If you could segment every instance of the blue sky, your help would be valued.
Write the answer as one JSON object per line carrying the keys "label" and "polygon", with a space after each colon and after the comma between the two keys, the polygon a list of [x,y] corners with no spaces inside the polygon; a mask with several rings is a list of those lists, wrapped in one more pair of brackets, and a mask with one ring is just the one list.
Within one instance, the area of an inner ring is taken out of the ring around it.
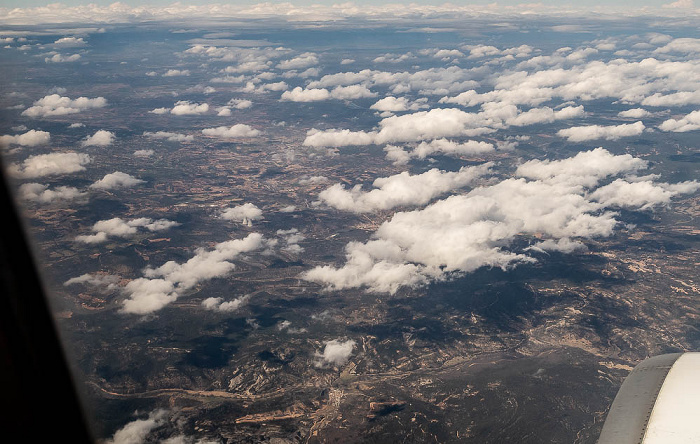
{"label": "blue sky", "polygon": [[[523,3],[542,3],[548,5],[574,4],[578,6],[628,6],[636,8],[644,6],[658,7],[664,4],[670,3],[674,0],[578,0],[574,2],[568,1],[544,0],[474,0],[464,1],[454,0],[448,3],[461,4],[489,4],[496,3],[506,5],[515,5]],[[63,0],[59,1],[45,0],[3,0],[0,6],[9,7],[22,7],[41,6],[53,3],[60,3],[72,6],[86,4],[108,5],[114,3],[114,0]],[[412,0],[408,1],[386,0],[356,0],[352,3],[361,4],[412,3],[423,4],[443,4],[448,2],[440,0]],[[253,4],[266,2],[264,0],[236,0],[235,2],[222,0],[183,0],[182,4],[203,4],[224,3]],[[122,0],[121,3],[135,6],[143,4],[156,5],[167,5],[175,2],[172,0],[151,0],[147,1],[129,0]],[[333,4],[344,3],[344,0],[293,0],[289,3],[301,5],[306,4]],[[273,1],[269,3],[280,3],[284,1]]]}

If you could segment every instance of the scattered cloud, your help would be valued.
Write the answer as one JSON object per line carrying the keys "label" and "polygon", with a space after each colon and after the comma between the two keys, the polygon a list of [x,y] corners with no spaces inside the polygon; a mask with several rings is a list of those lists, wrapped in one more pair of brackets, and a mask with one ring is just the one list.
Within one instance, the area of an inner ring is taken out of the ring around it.
{"label": "scattered cloud", "polygon": [[211,250],[200,249],[196,250],[195,255],[184,263],[170,261],[157,268],[147,268],[144,272],[144,277],[134,279],[125,286],[123,290],[127,297],[123,302],[122,312],[133,314],[146,314],[158,311],[176,300],[182,292],[191,288],[201,282],[226,275],[235,268],[234,264],[228,261],[234,260],[244,253],[248,253],[265,247],[267,243],[259,233],[253,233],[244,238],[232,240],[216,244]]}
{"label": "scattered cloud", "polygon": [[194,140],[194,136],[171,132],[165,131],[158,131],[156,132],[144,132],[143,135],[149,138],[154,139],[159,139],[166,140],[172,142],[190,142]]}
{"label": "scattered cloud", "polygon": [[150,432],[165,423],[167,411],[163,410],[157,410],[149,414],[148,419],[138,419],[128,423],[124,426],[115,432],[114,436],[106,441],[107,444],[138,444],[145,443]]}
{"label": "scattered cloud", "polygon": [[56,94],[50,94],[34,102],[33,106],[23,111],[22,115],[30,117],[42,117],[57,116],[78,113],[90,109],[101,108],[107,106],[107,100],[102,97],[92,98],[80,97],[76,99],[72,99]]}
{"label": "scattered cloud", "polygon": [[50,133],[45,131],[29,130],[23,134],[17,135],[6,135],[0,136],[0,145],[16,145],[34,147],[32,146],[44,145],[50,143]]}
{"label": "scattered cloud", "polygon": [[214,128],[207,128],[202,130],[203,135],[226,139],[247,138],[256,137],[262,133],[258,130],[253,128],[245,124],[237,124],[230,127],[223,126]]}
{"label": "scattered cloud", "polygon": [[74,239],[79,242],[91,244],[100,243],[107,241],[109,237],[119,237],[124,238],[132,236],[138,233],[138,228],[144,228],[151,232],[164,230],[181,225],[174,221],[163,219],[154,220],[150,218],[139,218],[127,221],[120,218],[111,218],[113,219],[97,221],[90,229],[95,233],[90,235],[80,235]]}
{"label": "scattered cloud", "polygon": [[[676,185],[649,183],[633,178],[636,172],[646,167],[646,162],[628,155],[616,156],[601,148],[556,161],[529,161],[519,167],[514,177],[489,185],[476,188],[464,195],[454,195],[419,210],[397,213],[377,229],[370,241],[347,243],[345,264],[337,268],[329,265],[316,267],[304,274],[304,279],[322,284],[330,290],[366,287],[369,291],[394,293],[402,286],[418,286],[471,272],[482,267],[510,268],[519,264],[536,261],[528,252],[513,245],[514,240],[523,236],[540,239],[534,245],[538,250],[553,249],[568,253],[583,248],[582,240],[610,236],[618,224],[617,213],[608,209],[623,205],[638,210],[665,203],[674,195],[698,190],[698,182],[690,182]],[[632,185],[617,182],[599,187],[601,182],[616,178]],[[628,197],[625,202],[615,197],[617,191]]]}
{"label": "scattered cloud", "polygon": [[[200,115],[207,112],[209,109],[209,105],[205,103],[204,104],[194,103],[187,101],[178,101],[170,111],[171,114],[176,115]],[[154,112],[157,110],[153,110],[153,113],[160,114],[160,112]]]}
{"label": "scattered cloud", "polygon": [[348,340],[344,341],[337,339],[333,340],[327,341],[322,353],[316,353],[316,360],[315,365],[318,367],[323,367],[327,365],[338,366],[336,367],[342,366],[347,363],[355,347],[356,343],[354,340]]}
{"label": "scattered cloud", "polygon": [[250,298],[250,295],[244,295],[229,301],[224,302],[222,297],[211,297],[206,299],[202,301],[202,305],[205,309],[214,311],[229,312],[237,311],[240,307],[246,304]]}
{"label": "scattered cloud", "polygon": [[155,152],[151,149],[144,149],[142,150],[137,150],[133,153],[135,157],[141,157],[143,158],[152,156]]}
{"label": "scattered cloud", "polygon": [[361,185],[357,185],[348,190],[341,184],[336,184],[319,193],[319,201],[337,209],[358,213],[371,212],[390,209],[401,206],[425,205],[439,195],[467,186],[490,171],[491,163],[475,167],[462,167],[458,172],[447,172],[436,169],[432,169],[422,174],[414,175],[404,172],[393,176],[376,179],[373,183],[374,190],[364,192]]}
{"label": "scattered cloud", "polygon": [[278,69],[286,70],[295,69],[302,69],[310,67],[318,64],[318,58],[316,54],[308,52],[292,59],[281,61],[277,66]]}
{"label": "scattered cloud", "polygon": [[49,203],[62,200],[64,201],[77,199],[86,197],[86,193],[80,192],[76,187],[59,186],[51,190],[48,185],[36,183],[26,183],[19,186],[18,195],[20,199],[42,203]]}
{"label": "scattered cloud", "polygon": [[8,166],[8,172],[15,177],[24,178],[36,178],[54,175],[67,174],[83,171],[86,169],[84,165],[89,164],[92,160],[88,154],[77,153],[73,152],[67,152],[65,153],[54,153],[37,155],[29,157],[20,164],[14,163]]}
{"label": "scattered cloud", "polygon": [[115,138],[115,134],[109,131],[103,130],[99,130],[93,135],[88,137],[82,142],[81,146],[108,146],[113,143]]}
{"label": "scattered cloud", "polygon": [[679,119],[669,119],[664,121],[659,127],[662,131],[671,132],[686,132],[700,129],[700,110],[696,110]]}
{"label": "scattered cloud", "polygon": [[564,137],[571,142],[579,142],[599,139],[612,140],[616,140],[623,137],[639,136],[644,131],[645,127],[641,120],[632,124],[625,124],[609,126],[601,126],[597,125],[573,127],[557,131],[557,136]]}
{"label": "scattered cloud", "polygon": [[121,188],[129,188],[142,183],[146,182],[136,178],[126,173],[116,171],[116,172],[107,174],[101,179],[90,185],[90,188],[96,189],[109,190]]}
{"label": "scattered cloud", "polygon": [[188,76],[190,75],[190,71],[188,70],[169,69],[164,74],[163,72],[162,77],[171,77]]}
{"label": "scattered cloud", "polygon": [[81,59],[81,55],[76,53],[76,54],[69,55],[55,54],[51,57],[47,57],[43,60],[47,63],[60,63],[75,62]]}
{"label": "scattered cloud", "polygon": [[252,203],[246,203],[241,205],[222,210],[221,217],[226,220],[230,220],[246,224],[250,221],[261,220],[263,217],[263,211]]}

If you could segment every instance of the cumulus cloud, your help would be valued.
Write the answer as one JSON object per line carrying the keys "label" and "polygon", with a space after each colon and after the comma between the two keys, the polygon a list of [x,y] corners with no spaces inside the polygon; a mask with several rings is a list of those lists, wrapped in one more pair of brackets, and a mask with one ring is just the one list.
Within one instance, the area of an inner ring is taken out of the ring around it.
{"label": "cumulus cloud", "polygon": [[170,110],[170,108],[160,107],[162,108],[157,108],[150,111],[148,112],[153,114],[160,115],[167,114]]}
{"label": "cumulus cloud", "polygon": [[279,230],[275,233],[281,237],[285,245],[281,249],[282,251],[293,254],[298,254],[303,252],[304,248],[297,244],[306,237],[295,228],[286,230]]}
{"label": "cumulus cloud", "polygon": [[166,422],[166,410],[158,410],[149,414],[148,419],[138,419],[128,423],[124,426],[115,432],[114,436],[105,442],[108,444],[140,444],[145,442],[149,433]]}
{"label": "cumulus cloud", "polygon": [[134,314],[147,314],[160,310],[177,299],[181,293],[193,287],[201,282],[226,275],[235,268],[234,264],[228,261],[234,260],[244,253],[248,253],[265,247],[267,243],[259,233],[252,233],[245,238],[232,240],[216,244],[212,250],[197,249],[195,255],[184,263],[170,261],[157,268],[147,268],[144,272],[144,277],[133,280],[126,285],[123,290],[128,296],[123,303],[122,312]]}
{"label": "cumulus cloud", "polygon": [[103,287],[108,290],[112,290],[118,288],[118,284],[121,279],[120,276],[105,274],[91,274],[87,273],[77,277],[71,278],[64,282],[64,286],[77,285],[77,284],[98,287]]}
{"label": "cumulus cloud", "polygon": [[232,107],[240,110],[250,108],[253,104],[253,102],[249,100],[243,99],[231,99],[228,103],[228,105]]}
{"label": "cumulus cloud", "polygon": [[[545,250],[576,251],[582,239],[611,236],[618,222],[616,213],[607,208],[623,205],[633,209],[641,209],[668,202],[668,198],[680,193],[688,193],[698,189],[696,181],[675,185],[661,184],[647,184],[643,181],[635,181],[633,175],[647,163],[628,155],[615,156],[600,148],[558,161],[531,161],[519,166],[516,176],[491,185],[476,188],[464,195],[455,195],[436,202],[423,209],[398,213],[380,226],[370,241],[347,243],[345,264],[337,268],[329,265],[316,267],[303,275],[305,279],[322,284],[328,289],[341,289],[365,287],[370,291],[395,293],[400,286],[417,286],[471,272],[483,266],[507,268],[536,260],[528,252],[513,245],[515,239],[521,237],[539,238],[535,249]],[[606,186],[600,187],[601,182],[621,175],[628,176]],[[625,202],[615,197],[618,192],[625,196]],[[655,191],[646,189],[647,185],[655,186]]]}
{"label": "cumulus cloud", "polygon": [[620,179],[618,179],[607,185],[599,188],[589,195],[592,200],[599,202],[607,207],[647,209],[659,205],[669,205],[672,197],[682,194],[686,194],[694,192],[700,189],[700,183],[694,181],[690,181],[676,184],[660,183],[654,183],[650,180],[630,182]]}
{"label": "cumulus cloud", "polygon": [[0,145],[8,145],[33,146],[44,145],[50,143],[50,133],[45,131],[29,130],[23,134],[17,135],[4,135],[0,136]]}
{"label": "cumulus cloud", "polygon": [[[178,101],[170,111],[171,114],[176,115],[199,115],[205,113],[209,110],[209,105],[205,103],[203,104],[195,103],[187,101]],[[153,113],[160,114],[160,112],[154,112],[157,110],[153,110]]]}
{"label": "cumulus cloud", "polygon": [[187,70],[169,69],[164,74],[163,72],[162,77],[172,77],[185,76],[189,76],[191,71]]}
{"label": "cumulus cloud", "polygon": [[246,203],[241,205],[224,209],[221,214],[221,217],[226,220],[230,220],[242,223],[245,223],[251,221],[259,220],[263,218],[262,214],[263,214],[262,210],[253,204],[249,203]]}
{"label": "cumulus cloud", "polygon": [[411,103],[406,97],[400,97],[389,96],[375,102],[370,108],[382,112],[393,112],[416,111],[420,109],[428,108],[427,99],[423,98]]}
{"label": "cumulus cloud", "polygon": [[650,116],[652,113],[642,108],[635,108],[623,111],[618,113],[618,116],[626,118],[631,118],[638,119]]}
{"label": "cumulus cloud", "polygon": [[143,135],[149,138],[154,139],[161,139],[166,140],[172,142],[190,142],[194,140],[194,136],[171,132],[165,131],[158,131],[156,132],[144,132]]}
{"label": "cumulus cloud", "polygon": [[337,339],[333,340],[327,341],[322,353],[316,353],[316,360],[315,365],[318,367],[323,367],[327,365],[341,366],[347,363],[355,347],[356,343],[354,340],[348,340],[344,341]]}
{"label": "cumulus cloud", "polygon": [[318,58],[316,54],[309,52],[301,54],[297,57],[287,60],[281,61],[277,66],[278,69],[286,70],[295,69],[302,69],[310,67],[318,64]]}
{"label": "cumulus cloud", "polygon": [[290,91],[285,91],[282,95],[280,100],[284,101],[303,102],[310,102],[327,100],[330,98],[330,94],[328,90],[324,88],[320,88],[304,89],[300,87],[296,87]]}
{"label": "cumulus cloud", "polygon": [[30,117],[42,117],[57,116],[78,113],[90,109],[101,108],[107,106],[107,100],[102,97],[92,98],[80,97],[76,99],[71,99],[68,97],[64,97],[57,94],[52,94],[44,97],[34,102],[32,107],[28,108],[22,112],[22,115]]}
{"label": "cumulus cloud", "polygon": [[361,145],[403,142],[413,142],[452,137],[476,136],[491,133],[499,129],[507,128],[511,125],[521,126],[577,117],[583,113],[583,107],[568,107],[555,111],[547,107],[537,108],[522,112],[514,105],[491,103],[482,105],[482,112],[470,113],[454,108],[438,108],[397,116],[386,117],[380,121],[378,130],[370,131],[331,130],[321,131],[312,128],[303,143],[308,146],[320,146],[337,147],[351,145]]}
{"label": "cumulus cloud", "polygon": [[84,165],[89,164],[92,160],[89,155],[80,153],[70,152],[64,153],[54,153],[31,156],[24,160],[21,164],[14,163],[8,166],[8,172],[15,177],[24,178],[35,178],[53,175],[68,174],[86,170]]}
{"label": "cumulus cloud", "polygon": [[109,131],[103,130],[99,130],[93,135],[88,137],[82,142],[81,146],[108,146],[112,144],[115,138],[115,134]]}
{"label": "cumulus cloud", "polygon": [[76,53],[76,54],[69,55],[55,54],[51,57],[47,57],[44,59],[45,63],[62,63],[73,62],[77,61],[81,59],[81,55]]}
{"label": "cumulus cloud", "polygon": [[679,119],[669,119],[663,122],[659,127],[662,131],[671,132],[683,132],[692,131],[700,129],[700,110],[696,110]]}
{"label": "cumulus cloud", "polygon": [[106,242],[109,237],[120,237],[125,238],[137,234],[139,228],[144,228],[151,232],[164,230],[181,225],[177,222],[165,219],[154,220],[150,218],[139,218],[127,221],[120,218],[111,218],[113,219],[97,221],[90,229],[95,233],[90,235],[81,235],[76,237],[76,241],[90,244]]}
{"label": "cumulus cloud", "polygon": [[61,200],[73,200],[86,197],[86,193],[80,192],[76,187],[59,186],[51,190],[48,185],[36,183],[26,183],[19,186],[18,195],[20,199],[42,203],[49,203]]}
{"label": "cumulus cloud", "polygon": [[136,178],[126,173],[116,171],[116,172],[107,174],[101,179],[90,185],[90,188],[97,189],[108,190],[122,188],[129,188],[145,182],[145,181]]}
{"label": "cumulus cloud", "polygon": [[456,172],[447,172],[436,169],[432,169],[419,175],[411,175],[405,172],[392,176],[376,179],[373,183],[374,190],[368,191],[362,191],[362,185],[357,185],[348,190],[341,184],[336,184],[319,193],[319,201],[337,209],[358,213],[370,212],[390,209],[400,206],[424,205],[436,197],[447,192],[464,187],[483,175],[489,173],[490,163],[476,167],[464,167]]}
{"label": "cumulus cloud", "polygon": [[346,100],[350,100],[362,98],[375,97],[377,94],[371,91],[365,85],[350,85],[348,86],[338,86],[330,91],[324,88],[315,88],[305,89],[297,87],[290,91],[285,91],[280,98],[281,101],[308,102],[322,101],[331,99]]}
{"label": "cumulus cloud", "polygon": [[623,137],[639,136],[644,131],[645,127],[641,120],[632,124],[625,124],[609,126],[601,126],[597,125],[573,127],[557,131],[557,136],[564,137],[571,142],[577,142],[600,139],[611,140],[616,140]]}
{"label": "cumulus cloud", "polygon": [[234,299],[230,301],[223,301],[223,298],[219,297],[211,297],[206,299],[202,301],[202,305],[205,309],[214,311],[229,312],[237,311],[240,307],[246,304],[250,298],[250,295],[245,295]]}
{"label": "cumulus cloud", "polygon": [[207,136],[228,139],[245,138],[256,137],[262,133],[258,130],[253,128],[248,125],[242,124],[237,124],[230,127],[223,126],[214,128],[209,128],[202,130],[202,133]]}
{"label": "cumulus cloud", "polygon": [[150,149],[145,149],[141,150],[137,150],[133,153],[135,157],[143,157],[143,158],[152,156],[155,153],[154,150]]}
{"label": "cumulus cloud", "polygon": [[53,42],[53,46],[64,47],[69,47],[84,46],[88,43],[81,37],[64,37],[60,38]]}

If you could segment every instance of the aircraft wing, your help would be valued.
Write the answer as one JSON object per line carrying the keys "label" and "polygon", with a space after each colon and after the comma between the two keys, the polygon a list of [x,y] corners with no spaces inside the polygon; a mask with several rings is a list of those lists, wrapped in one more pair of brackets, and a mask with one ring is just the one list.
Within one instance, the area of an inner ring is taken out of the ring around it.
{"label": "aircraft wing", "polygon": [[667,354],[648,358],[637,365],[624,382],[615,398],[603,427],[598,444],[653,444],[700,443],[700,352]]}

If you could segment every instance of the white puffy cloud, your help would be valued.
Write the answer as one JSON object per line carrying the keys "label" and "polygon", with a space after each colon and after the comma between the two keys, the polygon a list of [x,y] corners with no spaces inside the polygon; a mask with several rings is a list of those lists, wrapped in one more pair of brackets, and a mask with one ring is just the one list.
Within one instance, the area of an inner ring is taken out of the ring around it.
{"label": "white puffy cloud", "polygon": [[222,210],[221,217],[226,220],[232,220],[238,222],[244,223],[247,221],[259,220],[263,218],[262,214],[263,214],[262,210],[253,204],[249,203],[246,203],[241,205]]}
{"label": "white puffy cloud", "polygon": [[628,110],[622,111],[618,113],[618,116],[628,118],[638,119],[650,116],[652,113],[642,108],[634,108]]}
{"label": "white puffy cloud", "polygon": [[304,89],[300,87],[295,87],[293,90],[284,92],[279,100],[285,101],[302,102],[310,102],[328,100],[330,97],[330,92],[324,88],[319,89],[315,88],[309,89]]}
{"label": "white puffy cloud", "polygon": [[152,156],[155,152],[151,149],[145,149],[141,150],[135,150],[133,154],[134,154],[135,157],[143,157],[143,158]]}
{"label": "white puffy cloud", "polygon": [[406,97],[398,97],[389,96],[375,102],[370,108],[382,112],[392,112],[415,111],[429,107],[426,103],[428,99],[420,99],[411,103]]}
{"label": "white puffy cloud", "polygon": [[218,116],[226,117],[231,116],[231,109],[227,107],[216,107],[217,115]]}
{"label": "white puffy cloud", "polygon": [[330,97],[334,99],[343,100],[350,100],[362,98],[376,97],[377,93],[372,92],[364,85],[350,85],[348,86],[339,86],[334,88],[330,93]]}
{"label": "white puffy cloud", "polygon": [[[654,184],[655,190],[648,189],[644,180],[635,181],[633,177],[598,188],[601,182],[623,174],[629,176],[646,166],[646,162],[628,155],[614,156],[602,148],[558,161],[530,161],[520,166],[515,177],[490,185],[476,188],[464,195],[455,195],[436,202],[423,209],[398,213],[380,226],[369,241],[347,243],[345,264],[339,267],[319,266],[305,273],[304,278],[335,290],[362,287],[375,292],[396,292],[400,286],[416,286],[470,272],[484,266],[507,268],[535,260],[527,251],[545,250],[574,251],[582,248],[581,239],[610,236],[618,223],[617,214],[607,208],[623,205],[635,209],[642,209],[665,203],[675,194],[692,192],[698,189],[698,183],[692,182],[674,185]],[[531,249],[519,249],[513,246],[513,240],[523,236],[540,239]],[[624,199],[615,196],[624,195]]]}
{"label": "white puffy cloud", "polygon": [[29,130],[23,134],[17,135],[6,135],[0,136],[0,145],[11,145],[13,144],[23,146],[35,146],[48,144],[50,141],[50,133],[45,131]]}
{"label": "white puffy cloud", "polygon": [[86,193],[80,192],[76,187],[60,186],[50,189],[48,185],[36,183],[26,183],[19,186],[18,194],[20,199],[42,203],[50,203],[59,200],[73,200],[85,197]]}
{"label": "white puffy cloud", "polygon": [[107,444],[141,444],[146,442],[146,439],[149,433],[164,423],[166,418],[166,410],[158,410],[151,413],[147,419],[138,419],[128,423],[124,426],[115,432],[114,436],[106,441]]}
{"label": "white puffy cloud", "polygon": [[341,210],[360,213],[391,209],[400,206],[424,205],[436,197],[447,192],[464,187],[483,175],[489,173],[490,163],[475,167],[464,167],[456,172],[447,172],[436,169],[432,169],[422,174],[414,175],[405,172],[392,176],[377,179],[372,183],[375,189],[366,192],[362,190],[362,186],[358,185],[348,190],[341,184],[336,184],[318,194],[319,200],[327,205]]}
{"label": "white puffy cloud", "polygon": [[32,107],[28,108],[22,112],[22,115],[30,117],[43,117],[64,115],[78,113],[90,109],[101,108],[107,106],[107,100],[102,97],[92,98],[80,97],[76,99],[71,99],[68,97],[64,97],[57,94],[52,94],[44,97],[34,102]]}
{"label": "white puffy cloud", "polygon": [[658,128],[667,132],[683,132],[692,131],[700,129],[700,110],[696,110],[679,119],[669,119],[664,121]]}
{"label": "white puffy cloud", "polygon": [[696,5],[694,5],[694,0],[677,0],[677,1],[667,4],[663,4],[662,7],[665,8],[679,8],[683,9],[688,8],[692,8]]}
{"label": "white puffy cloud", "polygon": [[573,157],[561,160],[552,161],[548,160],[532,160],[519,166],[516,171],[517,175],[528,179],[549,182],[563,182],[568,185],[594,187],[600,180],[621,174],[634,174],[643,169],[647,168],[647,161],[634,157],[629,154],[619,155],[614,155],[601,147],[592,150],[578,153]]}
{"label": "white puffy cloud", "polygon": [[31,156],[24,160],[21,164],[14,163],[8,166],[8,171],[11,175],[22,178],[35,178],[53,175],[68,174],[86,170],[85,165],[91,162],[90,156],[86,154],[70,152],[64,153],[54,153]]}
{"label": "white puffy cloud", "polygon": [[126,285],[123,291],[129,296],[123,303],[122,313],[145,314],[160,310],[177,299],[181,293],[203,281],[226,275],[235,268],[234,264],[228,261],[234,260],[242,254],[254,251],[265,247],[267,243],[259,233],[253,233],[244,238],[232,240],[216,244],[211,250],[198,249],[193,257],[183,263],[170,261],[157,268],[147,268],[144,272],[144,277],[133,280]]}
{"label": "white puffy cloud", "polygon": [[659,205],[667,205],[671,203],[671,198],[680,194],[686,194],[694,192],[700,189],[700,183],[693,181],[675,184],[661,183],[654,183],[650,180],[630,182],[621,179],[617,179],[611,183],[598,189],[591,193],[590,198],[595,201],[599,202],[607,207],[634,208],[646,209]]}
{"label": "white puffy cloud", "polygon": [[206,299],[202,301],[202,305],[205,309],[214,311],[229,312],[237,311],[241,306],[245,305],[250,298],[250,295],[244,295],[229,301],[224,302],[222,297],[211,297]]}
{"label": "white puffy cloud", "polygon": [[310,67],[318,64],[318,58],[316,54],[309,52],[301,54],[297,57],[287,60],[281,61],[277,66],[278,69],[286,70],[295,69],[302,69]]}
{"label": "white puffy cloud", "polygon": [[231,99],[228,103],[228,105],[232,107],[240,110],[250,108],[253,104],[253,102],[249,100],[243,99]]}
{"label": "white puffy cloud", "polygon": [[293,254],[298,254],[303,252],[304,248],[297,244],[306,237],[295,228],[286,230],[277,230],[276,234],[281,237],[285,245],[281,249],[282,251]]}
{"label": "white puffy cloud", "polygon": [[547,107],[537,108],[522,112],[513,104],[489,103],[482,105],[482,112],[470,113],[454,108],[439,108],[396,116],[386,117],[380,121],[378,130],[370,131],[331,130],[321,131],[313,129],[309,131],[303,143],[308,146],[320,146],[337,147],[349,145],[361,145],[403,142],[414,142],[451,137],[474,136],[491,133],[499,129],[507,128],[511,125],[521,126],[577,117],[583,113],[583,107],[568,107],[555,111]]}
{"label": "white puffy cloud", "polygon": [[53,42],[53,46],[64,47],[69,47],[84,46],[88,43],[81,37],[64,37],[60,38]]}
{"label": "white puffy cloud", "polygon": [[81,55],[76,53],[71,55],[65,56],[61,54],[55,54],[51,57],[47,57],[43,60],[47,63],[62,63],[73,62],[77,61],[81,59]]}
{"label": "white puffy cloud", "polygon": [[164,74],[163,72],[162,77],[172,77],[185,76],[189,76],[191,71],[187,70],[169,69]]}
{"label": "white puffy cloud", "polygon": [[259,84],[259,86],[255,86],[260,82],[248,81],[245,86],[239,89],[240,92],[259,94],[262,94],[271,91],[284,91],[288,89],[288,84],[283,81],[278,82],[268,83]]}
{"label": "white puffy cloud", "polygon": [[98,130],[95,134],[86,138],[81,144],[83,146],[108,146],[112,144],[115,138],[115,134],[109,131],[103,130]]}
{"label": "white puffy cloud", "polygon": [[344,341],[336,339],[336,340],[327,341],[322,353],[316,353],[316,357],[317,359],[315,365],[318,367],[322,367],[329,364],[335,366],[342,366],[348,361],[355,347],[356,343],[354,340],[348,340]]}
{"label": "white puffy cloud", "polygon": [[160,115],[167,114],[170,110],[170,108],[160,107],[162,108],[157,108],[150,111],[148,112],[153,114]]}
{"label": "white puffy cloud", "polygon": [[623,137],[639,136],[644,130],[646,126],[640,121],[634,123],[609,126],[604,126],[596,125],[573,127],[560,130],[557,132],[557,136],[564,137],[571,142],[577,142],[600,139],[611,140],[616,140]]}
{"label": "white puffy cloud", "polygon": [[154,139],[163,139],[172,142],[190,142],[194,140],[194,136],[171,132],[165,131],[159,131],[155,132],[144,132],[143,135],[149,138]]}
{"label": "white puffy cloud", "polygon": [[226,139],[245,138],[256,137],[262,133],[258,130],[253,128],[248,125],[242,124],[236,124],[230,127],[223,126],[214,128],[207,128],[202,130],[202,133],[207,136],[222,138]]}
{"label": "white puffy cloud", "polygon": [[98,287],[104,287],[108,290],[116,289],[121,277],[115,275],[103,274],[84,274],[80,276],[68,279],[63,286],[67,286],[79,284],[88,285]]}
{"label": "white puffy cloud", "polygon": [[[205,113],[209,110],[209,105],[205,103],[203,104],[195,103],[187,101],[179,101],[175,103],[172,109],[170,109],[170,113],[174,115],[199,115]],[[154,113],[157,110],[153,110]]]}
{"label": "white puffy cloud", "polygon": [[116,171],[116,172],[107,174],[101,179],[90,185],[90,188],[108,190],[120,188],[129,188],[145,182],[145,181],[136,178],[126,173]]}
{"label": "white puffy cloud", "polygon": [[486,142],[469,140],[465,142],[460,143],[448,140],[443,138],[426,142],[422,142],[413,149],[409,155],[412,157],[424,158],[436,153],[458,155],[477,155],[489,153],[495,151],[493,144]]}
{"label": "white puffy cloud", "polygon": [[174,221],[163,219],[154,220],[150,218],[139,218],[127,221],[120,218],[112,218],[112,219],[97,221],[91,228],[94,234],[77,236],[75,241],[86,243],[101,243],[107,241],[109,237],[120,237],[125,238],[137,234],[139,228],[144,228],[151,232],[164,230],[181,225]]}
{"label": "white puffy cloud", "polygon": [[656,49],[653,53],[689,53],[693,54],[696,53],[700,53],[700,39],[694,38],[678,38],[672,40],[664,46]]}

